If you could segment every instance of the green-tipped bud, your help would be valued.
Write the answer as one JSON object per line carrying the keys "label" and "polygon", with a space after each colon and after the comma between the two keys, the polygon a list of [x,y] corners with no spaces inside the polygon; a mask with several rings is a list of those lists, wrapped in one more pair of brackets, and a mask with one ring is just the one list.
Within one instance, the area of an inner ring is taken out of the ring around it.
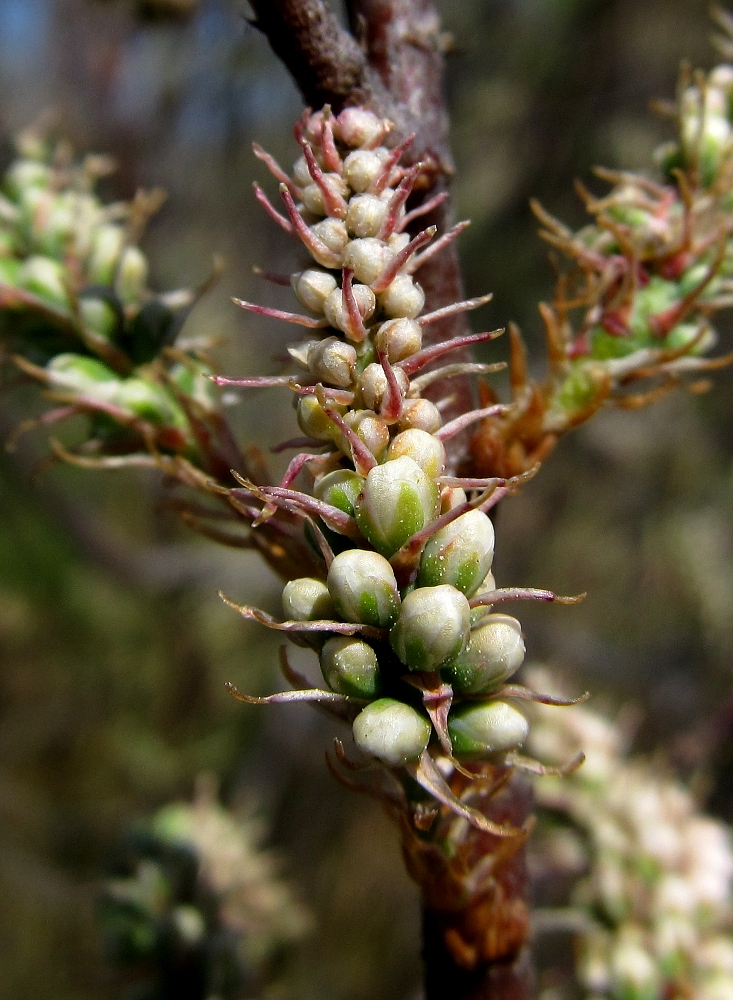
{"label": "green-tipped bud", "polygon": [[115,396],[115,403],[136,416],[153,423],[171,425],[181,428],[187,427],[187,422],[184,414],[171,394],[165,387],[141,378],[131,377],[121,381]]}
{"label": "green-tipped bud", "polygon": [[431,733],[431,726],[427,718],[409,705],[390,698],[382,698],[370,704],[358,715],[353,724],[354,741],[359,749],[393,767],[398,767],[418,758],[427,747]]}
{"label": "green-tipped bud", "polygon": [[323,314],[324,304],[329,295],[338,286],[335,277],[329,272],[318,269],[308,269],[293,276],[291,282],[295,294],[301,304],[312,311]]}
{"label": "green-tipped bud", "polygon": [[284,588],[282,596],[283,611],[286,619],[297,621],[333,620],[335,616],[335,607],[328,588],[325,582],[318,579],[305,577],[289,581]]}
{"label": "green-tipped bud", "polygon": [[435,515],[438,502],[438,493],[436,485],[411,458],[401,457],[374,468],[369,472],[361,495],[356,505],[355,514],[360,530],[369,541],[382,555],[390,557],[414,534],[422,529]]}
{"label": "green-tipped bud", "polygon": [[[297,406],[297,421],[302,431],[308,436],[321,441],[333,441],[337,429],[333,422],[328,416],[315,395],[307,395],[299,398]],[[347,410],[344,406],[338,406],[334,404],[333,409],[342,414]]]}
{"label": "green-tipped bud", "polygon": [[406,596],[401,606],[397,622],[390,635],[390,644],[399,658],[411,670],[431,671],[436,669],[443,663],[459,654],[468,638],[470,623],[470,609],[466,596],[452,586],[444,585],[435,587],[423,587],[414,590]]}
{"label": "green-tipped bud", "polygon": [[61,264],[54,260],[41,256],[32,256],[27,258],[20,268],[17,277],[18,285],[41,299],[48,304],[63,309],[69,309],[69,297],[65,284],[65,271]]}
{"label": "green-tipped bud", "polygon": [[79,299],[79,309],[82,321],[85,327],[92,332],[109,339],[113,336],[117,325],[117,316],[109,303],[101,299],[84,297]]}
{"label": "green-tipped bud", "polygon": [[394,364],[405,359],[418,352],[422,345],[422,328],[414,319],[399,318],[387,321],[380,326],[375,339],[377,347],[386,353],[390,362]]}
{"label": "green-tipped bud", "polygon": [[347,622],[357,622],[383,628],[391,627],[396,619],[399,610],[400,600],[394,571],[388,561],[378,553],[355,549],[349,549],[337,555],[330,566],[327,580],[328,588],[340,617]]}
{"label": "green-tipped bud", "polygon": [[363,487],[365,480],[354,471],[346,469],[340,469],[323,476],[316,484],[314,490],[316,498],[337,508],[350,516],[354,515],[356,501]]}
{"label": "green-tipped bud", "polygon": [[100,390],[105,398],[116,393],[120,380],[114,372],[97,359],[76,354],[67,353],[58,355],[49,362],[46,369],[52,387],[64,390],[68,389],[92,395],[96,398],[100,398]]}
{"label": "green-tipped bud", "polygon": [[361,639],[345,636],[329,638],[323,647],[320,658],[321,667],[324,678],[332,690],[342,694],[360,698],[373,699],[379,695],[381,688],[381,677],[376,653],[370,645]]}
{"label": "green-tipped bud", "polygon": [[446,456],[444,446],[440,440],[427,432],[415,428],[400,432],[392,441],[387,454],[387,461],[393,461],[403,457],[411,458],[432,480],[438,477],[444,472]]}
{"label": "green-tipped bud", "polygon": [[484,692],[494,688],[506,681],[522,665],[525,649],[520,623],[513,617],[502,614],[487,614],[481,621],[480,625],[470,632],[469,640],[464,650],[442,669],[443,677],[451,684],[455,692],[462,694],[474,694]]}
{"label": "green-tipped bud", "polygon": [[145,291],[148,275],[148,265],[146,257],[137,246],[128,246],[123,251],[117,276],[116,289],[120,299],[125,304],[133,304],[137,303]]}
{"label": "green-tipped bud", "polygon": [[490,517],[478,510],[472,510],[461,515],[429,539],[422,553],[417,581],[419,587],[432,587],[442,584],[449,584],[470,597],[478,589],[491,567],[494,549],[494,530]]}
{"label": "green-tipped bud", "polygon": [[482,758],[516,749],[523,744],[529,734],[529,724],[525,716],[510,704],[500,701],[466,704],[451,711],[448,721],[448,729],[455,757]]}

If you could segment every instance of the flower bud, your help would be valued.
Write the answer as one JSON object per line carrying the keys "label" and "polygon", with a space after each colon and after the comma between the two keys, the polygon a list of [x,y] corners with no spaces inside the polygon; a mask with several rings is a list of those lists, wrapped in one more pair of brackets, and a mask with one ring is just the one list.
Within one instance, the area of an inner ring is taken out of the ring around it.
{"label": "flower bud", "polygon": [[378,627],[391,627],[397,617],[400,601],[395,575],[389,562],[377,553],[358,549],[350,549],[340,553],[334,558],[328,573],[327,584],[339,615],[345,622],[357,622]]}
{"label": "flower bud", "polygon": [[114,333],[117,326],[117,317],[110,304],[102,299],[82,297],[79,301],[79,309],[82,322],[86,329],[105,338],[110,339]]}
{"label": "flower bud", "polygon": [[385,123],[372,112],[362,108],[351,107],[343,110],[336,119],[337,128],[343,143],[353,148],[369,145],[378,142],[385,133]]}
{"label": "flower bud", "polygon": [[411,706],[391,698],[382,698],[366,706],[353,722],[353,732],[355,743],[359,749],[393,767],[398,767],[418,758],[428,746],[432,728],[428,719]]}
{"label": "flower bud", "polygon": [[166,424],[184,428],[188,426],[185,415],[167,389],[160,385],[142,378],[132,377],[120,381],[114,401],[122,408],[136,416],[153,423]]}
{"label": "flower bud", "polygon": [[[304,434],[321,441],[332,441],[337,430],[333,422],[327,415],[315,395],[308,395],[299,397],[297,408],[297,421]],[[344,414],[346,407],[334,405],[334,410]]]}
{"label": "flower bud", "polygon": [[308,352],[308,365],[312,374],[317,381],[333,386],[344,388],[348,388],[352,383],[356,362],[356,353],[355,348],[336,337],[328,337],[311,345]]}
{"label": "flower bud", "polygon": [[127,246],[123,251],[117,276],[116,289],[120,299],[125,304],[134,304],[139,300],[146,287],[148,275],[148,264],[146,258],[140,249],[135,246]]}
{"label": "flower bud", "polygon": [[454,657],[461,651],[468,637],[470,622],[470,609],[466,597],[454,587],[446,586],[424,587],[413,590],[404,598],[396,624],[390,634],[390,642],[394,651],[402,662],[411,670],[434,671],[445,661]]}
{"label": "flower bud", "polygon": [[394,233],[388,238],[387,243],[390,249],[397,253],[406,247],[410,241],[410,237],[408,233]]}
{"label": "flower bud", "polygon": [[382,241],[374,238],[365,238],[351,240],[344,256],[344,266],[352,269],[356,280],[369,285],[375,282],[395,256],[394,252]]}
{"label": "flower bud", "polygon": [[64,280],[65,276],[64,268],[56,261],[46,257],[34,255],[27,258],[20,267],[17,278],[18,285],[35,295],[50,305],[63,309],[68,309],[70,303]]}
{"label": "flower bud", "polygon": [[402,457],[375,467],[368,474],[362,493],[356,504],[355,514],[360,530],[372,545],[385,556],[390,557],[414,534],[419,531],[435,516],[438,500],[437,486],[411,458]]}
{"label": "flower bud", "polygon": [[[472,597],[476,598],[481,596],[496,589],[496,582],[493,573],[489,572]],[[471,619],[472,627],[491,613],[491,605],[480,605],[471,609]]]}
{"label": "flower bud", "polygon": [[[314,215],[325,216],[329,214],[325,201],[324,194],[320,186],[315,183],[310,183],[303,188],[302,195],[302,201],[307,211]],[[323,181],[329,190],[338,196],[344,197],[348,191],[341,177],[334,173],[324,173]]]}
{"label": "flower bud", "polygon": [[350,187],[357,193],[365,192],[377,179],[381,173],[383,165],[388,155],[387,150],[382,147],[375,150],[359,150],[349,153],[346,157],[344,163],[344,178]]}
{"label": "flower bud", "polygon": [[295,162],[292,169],[292,175],[293,179],[298,186],[303,188],[312,182],[312,178],[310,172],[305,156],[300,156]]}
{"label": "flower bud", "polygon": [[[381,363],[372,363],[367,366],[359,377],[358,384],[362,399],[365,406],[374,411],[379,411],[384,395],[388,387],[387,378]],[[395,369],[395,374],[403,397],[409,389],[409,377],[400,369]]]}
{"label": "flower bud", "polygon": [[328,296],[337,286],[337,281],[333,274],[319,269],[311,268],[292,276],[291,284],[298,301],[305,307],[316,313],[323,313],[324,305]]}
{"label": "flower bud", "polygon": [[397,318],[402,317],[413,319],[418,316],[425,304],[425,296],[421,287],[408,274],[398,274],[385,291],[379,297],[381,307],[388,316]]}
{"label": "flower bud", "polygon": [[340,469],[327,474],[317,481],[314,488],[314,494],[316,498],[337,508],[353,517],[356,501],[363,487],[365,480],[354,471],[346,469]]}
{"label": "flower bud", "polygon": [[117,267],[124,245],[124,234],[121,227],[113,224],[104,224],[97,228],[94,235],[91,253],[87,266],[88,279],[90,284],[112,285]]}
{"label": "flower bud", "polygon": [[525,650],[520,623],[512,617],[504,614],[489,614],[482,619],[480,625],[471,631],[465,648],[457,657],[444,667],[442,672],[445,679],[451,683],[455,692],[462,694],[476,694],[495,688],[509,678],[522,665]]}
{"label": "flower bud", "polygon": [[349,202],[346,217],[346,225],[349,231],[359,238],[377,237],[385,221],[388,211],[388,204],[377,196],[366,194],[352,196]]}
{"label": "flower bud", "polygon": [[331,689],[342,694],[360,698],[372,699],[379,695],[381,688],[381,676],[376,653],[368,643],[360,639],[347,636],[339,636],[328,639],[322,650],[320,660],[323,676]]}
{"label": "flower bud", "polygon": [[[311,232],[328,247],[329,251],[341,259],[349,241],[349,237],[345,225],[339,220],[332,218],[327,218],[310,226]],[[311,251],[312,255],[317,262],[325,267],[333,267],[333,262],[330,256],[319,256],[318,251]]]}
{"label": "flower bud", "polygon": [[398,433],[392,441],[387,454],[387,461],[391,462],[403,457],[411,458],[432,480],[443,474],[446,459],[445,448],[440,440],[424,431],[416,429],[410,429]]}
{"label": "flower bud", "polygon": [[406,359],[420,350],[422,345],[422,330],[419,324],[412,319],[400,318],[386,321],[380,326],[375,339],[376,347],[386,353],[389,361],[393,364]]}
{"label": "flower bud", "polygon": [[[371,410],[365,409],[363,410],[352,410],[346,413],[344,420],[349,425],[378,461],[382,460],[389,444],[389,430],[385,421]],[[350,446],[343,436],[338,431],[335,440],[346,456],[351,454]]]}
{"label": "flower bud", "polygon": [[[478,510],[471,510],[461,515],[429,538],[422,553],[417,581],[419,587],[432,587],[442,584],[450,584],[469,597],[477,590],[491,567],[494,549],[494,530],[490,517]],[[412,431],[403,433],[425,433]]]}
{"label": "flower bud", "polygon": [[[347,334],[350,329],[350,322],[343,298],[343,293],[341,287],[336,287],[328,296],[324,303],[323,311],[330,325]],[[361,317],[367,319],[373,314],[376,304],[376,298],[370,287],[364,284],[353,284],[352,291]]]}
{"label": "flower bud", "polygon": [[70,353],[55,355],[46,368],[51,386],[60,389],[70,389],[81,392],[87,392],[99,396],[98,390],[101,385],[107,390],[106,395],[112,395],[121,381],[114,372],[100,361],[94,358]]}
{"label": "flower bud", "polygon": [[448,720],[448,729],[455,757],[474,758],[486,757],[516,749],[523,744],[529,734],[529,724],[524,715],[508,703],[499,701],[480,703],[469,703],[454,709],[450,712]]}
{"label": "flower bud", "polygon": [[404,400],[401,416],[398,426],[400,430],[417,429],[433,434],[441,427],[443,422],[440,412],[432,401],[419,397],[417,398],[408,398]]}
{"label": "flower bud", "polygon": [[440,510],[441,514],[447,513],[462,504],[467,502],[467,498],[465,490],[460,487],[444,487],[441,492],[441,506]]}
{"label": "flower bud", "polygon": [[289,581],[284,587],[282,595],[283,612],[286,620],[302,621],[325,620],[333,620],[335,616],[335,607],[327,586],[322,580],[306,577]]}

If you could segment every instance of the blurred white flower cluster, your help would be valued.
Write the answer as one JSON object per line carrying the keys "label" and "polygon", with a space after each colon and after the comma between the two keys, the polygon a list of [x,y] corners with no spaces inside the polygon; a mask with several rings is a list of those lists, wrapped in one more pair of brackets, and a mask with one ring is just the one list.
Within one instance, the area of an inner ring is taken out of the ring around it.
{"label": "blurred white flower cluster", "polygon": [[[582,745],[587,762],[570,778],[544,778],[536,785],[539,803],[569,817],[579,832],[586,863],[585,875],[575,887],[572,902],[589,916],[579,950],[578,974],[591,996],[635,1000],[658,1000],[684,997],[693,1000],[731,1000],[733,993],[733,854],[730,829],[722,822],[703,814],[690,791],[673,778],[660,759],[628,756],[623,727],[585,707],[563,712],[540,706],[531,732],[532,750],[544,759],[563,759]],[[538,670],[531,682],[547,685],[550,677]]]}

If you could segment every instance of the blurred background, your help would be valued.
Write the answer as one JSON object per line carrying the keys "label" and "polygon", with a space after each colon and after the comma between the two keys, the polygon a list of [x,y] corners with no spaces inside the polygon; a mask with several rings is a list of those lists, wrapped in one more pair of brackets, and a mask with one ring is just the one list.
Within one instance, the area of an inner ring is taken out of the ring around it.
{"label": "blurred background", "polygon": [[[300,914],[290,928],[277,930],[240,996],[367,1000],[419,995],[419,906],[402,866],[396,835],[377,805],[338,786],[323,766],[334,725],[306,707],[249,708],[235,703],[223,689],[227,679],[255,694],[276,689],[277,641],[220,604],[215,591],[278,612],[278,582],[252,554],[222,550],[188,535],[160,508],[160,483],[152,476],[58,468],[33,477],[44,444],[40,437],[13,455],[0,458],[0,999],[86,1000],[145,995],[108,964],[97,918],[100,881],[131,873],[129,831],[171,801],[190,801],[201,775],[267,847],[270,866],[291,885],[282,906]],[[686,772],[704,767],[709,808],[733,820],[733,520],[733,375],[727,371],[708,396],[671,395],[648,411],[606,413],[562,443],[530,488],[501,508],[495,572],[500,585],[530,585],[590,594],[579,608],[521,608],[530,658],[552,664],[575,690],[592,689],[596,706],[639,705],[638,748],[666,747]],[[296,90],[237,0],[0,0],[0,130],[4,167],[12,155],[12,135],[46,112],[80,152],[111,152],[120,168],[105,184],[108,198],[131,197],[137,187],[165,186],[169,199],[143,240],[159,289],[200,283],[218,252],[227,260],[224,278],[195,310],[186,332],[217,337],[223,372],[245,375],[272,371],[290,331],[235,309],[230,295],[277,304],[276,292],[258,286],[251,266],[286,272],[294,255],[283,234],[257,211],[250,184],[265,173],[250,151],[255,138],[287,165],[296,157],[291,124],[302,108]],[[668,136],[668,125],[649,114],[649,99],[672,96],[681,58],[707,68],[715,63],[707,0],[464,0],[439,4],[455,46],[448,65],[458,217],[474,220],[461,245],[469,294],[495,293],[477,321],[482,329],[514,319],[522,326],[541,376],[543,348],[536,303],[551,296],[553,275],[526,203],[531,195],[574,226],[583,218],[571,181],[578,176],[598,192],[591,166],[650,167],[652,150]],[[267,447],[292,434],[292,413],[278,392],[245,394],[230,411],[242,441]],[[0,398],[0,431],[8,433],[17,418],[16,399]],[[198,996],[190,979],[177,986],[177,1000]],[[722,326],[722,348],[731,349],[733,328]],[[486,357],[505,357],[501,339]]]}

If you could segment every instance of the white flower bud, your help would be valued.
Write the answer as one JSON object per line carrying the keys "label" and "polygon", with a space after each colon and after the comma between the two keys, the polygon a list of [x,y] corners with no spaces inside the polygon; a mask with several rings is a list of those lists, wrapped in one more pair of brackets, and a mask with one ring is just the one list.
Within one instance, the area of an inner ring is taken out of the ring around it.
{"label": "white flower bud", "polygon": [[[386,422],[373,411],[366,410],[350,410],[344,417],[345,422],[349,425],[378,461],[382,460],[389,444],[389,430]],[[344,454],[349,455],[351,451],[350,447],[341,434],[337,434],[336,440]]]}
{"label": "white flower bud", "polygon": [[85,328],[108,339],[111,338],[117,326],[117,317],[110,304],[102,299],[82,297],[79,301],[79,311]]}
{"label": "white flower bud", "polygon": [[423,290],[408,274],[399,274],[379,297],[380,306],[389,317],[403,317],[414,319],[423,309],[425,302],[425,296]]}
{"label": "white flower bud", "polygon": [[381,677],[376,653],[368,643],[358,638],[346,636],[339,636],[328,639],[322,650],[320,660],[323,676],[331,689],[345,695],[361,698],[372,699],[379,695],[381,688]]}
{"label": "white flower bud", "polygon": [[[331,326],[345,333],[350,330],[350,322],[343,298],[343,293],[341,287],[336,287],[328,296],[325,301],[323,310],[327,320]],[[363,319],[368,319],[373,314],[376,304],[376,297],[367,284],[352,284],[352,290],[359,312]]]}
{"label": "white flower bud", "polygon": [[435,404],[423,397],[404,399],[402,412],[398,426],[400,430],[417,429],[433,435],[442,425],[442,417]]}
{"label": "white flower bud", "polygon": [[333,274],[319,269],[308,269],[302,272],[294,274],[291,280],[291,284],[298,301],[305,307],[316,313],[323,313],[325,301],[329,295],[337,286],[337,281]]}
{"label": "white flower bud", "polygon": [[622,938],[616,946],[611,959],[612,976],[614,981],[614,993],[638,997],[653,997],[658,995],[660,975],[655,962],[641,942]]}
{"label": "white flower bud", "polygon": [[390,462],[405,457],[412,459],[430,478],[434,479],[443,474],[446,459],[445,448],[440,440],[427,432],[415,428],[398,433],[391,442],[387,455],[387,461]]}
{"label": "white flower bud", "polygon": [[11,165],[6,175],[5,184],[10,195],[17,199],[23,198],[26,192],[32,189],[45,188],[51,185],[53,174],[52,169],[46,165],[32,160],[23,159],[17,161]]}
{"label": "white flower bud", "polygon": [[372,112],[362,108],[351,107],[343,110],[336,119],[337,130],[343,142],[348,146],[355,148],[373,144],[381,139],[385,131],[385,123]]}
{"label": "white flower bud", "polygon": [[525,650],[520,623],[511,616],[500,614],[488,614],[481,620],[481,624],[470,632],[469,639],[465,649],[443,669],[443,675],[458,694],[474,694],[483,692],[502,684],[522,665]]}
{"label": "white flower bud", "polygon": [[510,704],[500,701],[482,703],[469,703],[452,710],[448,719],[448,728],[455,757],[476,758],[486,757],[516,749],[523,744],[529,734],[529,724],[525,716]]}
{"label": "white flower bud", "polygon": [[388,246],[396,253],[405,248],[410,241],[410,237],[408,233],[394,233],[387,239]]}
{"label": "white flower bud", "polygon": [[[372,363],[365,368],[358,380],[358,384],[362,399],[366,407],[375,411],[379,410],[385,393],[388,387],[387,378],[382,365],[378,363]],[[409,377],[400,369],[395,369],[395,374],[403,397],[409,389]]]}
{"label": "white flower bud", "polygon": [[325,620],[333,620],[335,616],[335,606],[325,582],[314,578],[300,578],[289,581],[284,587],[282,597],[283,610],[286,620],[302,621]]}
{"label": "white flower bud", "polygon": [[[494,530],[490,517],[478,510],[471,510],[461,515],[429,538],[423,550],[417,580],[418,586],[436,586],[440,584],[451,584],[470,598],[482,583],[492,564],[494,549]],[[409,431],[404,434],[425,433],[417,431]]]}
{"label": "white flower bud", "polygon": [[344,162],[344,178],[350,187],[357,193],[365,192],[374,183],[381,173],[383,165],[389,154],[383,146],[375,150],[357,150],[348,154]]}
{"label": "white flower bud", "polygon": [[394,364],[405,359],[418,352],[422,345],[422,329],[419,324],[412,319],[400,318],[387,321],[380,326],[376,335],[375,344],[382,351],[386,353],[390,363]]}
{"label": "white flower bud", "polygon": [[314,494],[316,498],[337,508],[353,517],[356,501],[363,487],[365,480],[354,471],[346,469],[339,469],[325,475],[316,482],[314,489]]}
{"label": "white flower bud", "polygon": [[441,492],[441,514],[447,513],[456,507],[467,502],[467,498],[465,490],[460,487],[444,487]]}
{"label": "white flower bud", "polygon": [[[318,184],[311,182],[302,189],[302,202],[306,209],[314,215],[328,215],[323,192]],[[339,196],[344,197],[347,193],[347,188],[341,177],[335,173],[323,173],[323,180],[330,191]]]}
{"label": "white flower bud", "polygon": [[338,554],[334,559],[329,570],[327,581],[329,591],[334,601],[339,615],[345,622],[357,622],[378,627],[390,628],[398,614],[400,600],[394,571],[388,561],[377,553],[358,549],[350,549]]}
{"label": "white flower bud", "polygon": [[454,588],[447,586],[416,588],[404,598],[396,624],[390,634],[390,642],[394,651],[401,661],[411,670],[431,671],[437,669],[441,664],[457,655],[463,647],[468,637],[470,621],[470,609],[466,596]]}
{"label": "white flower bud", "polygon": [[328,337],[310,346],[308,353],[308,365],[315,379],[329,385],[342,388],[348,388],[352,383],[356,362],[356,352],[353,346],[344,342],[336,337]]}
{"label": "white flower bud", "polygon": [[369,472],[361,495],[356,504],[355,515],[360,529],[364,535],[377,550],[387,557],[391,556],[414,534],[422,529],[435,516],[438,500],[437,486],[411,458],[403,457],[374,468]]}
{"label": "white flower bud", "polygon": [[350,200],[345,221],[349,231],[359,238],[372,237],[377,237],[384,223],[388,210],[388,205],[379,197],[367,194],[354,195]]}
{"label": "white flower bud", "polygon": [[[337,433],[337,427],[327,415],[315,395],[307,395],[299,398],[297,406],[297,421],[304,434],[321,441],[332,441]],[[334,410],[341,413],[345,412],[345,407],[334,405]]]}
{"label": "white flower bud", "polygon": [[418,758],[427,747],[432,732],[429,720],[409,705],[390,698],[382,698],[365,707],[353,722],[353,735],[357,747],[365,753],[378,759],[393,767],[398,767]]}
{"label": "white flower bud", "polygon": [[[311,232],[328,247],[329,251],[338,256],[342,262],[344,252],[349,242],[349,237],[344,223],[337,219],[331,218],[326,218],[310,227]],[[325,267],[333,266],[333,261],[325,256],[319,259],[318,252],[311,251],[313,256],[319,264]]]}
{"label": "white flower bud", "polygon": [[356,280],[369,285],[379,277],[395,256],[394,252],[382,241],[375,238],[353,239],[349,245],[344,256],[344,266],[353,269]]}
{"label": "white flower bud", "polygon": [[310,172],[305,156],[300,156],[293,165],[292,174],[293,179],[298,186],[303,188],[312,182],[312,178]]}

